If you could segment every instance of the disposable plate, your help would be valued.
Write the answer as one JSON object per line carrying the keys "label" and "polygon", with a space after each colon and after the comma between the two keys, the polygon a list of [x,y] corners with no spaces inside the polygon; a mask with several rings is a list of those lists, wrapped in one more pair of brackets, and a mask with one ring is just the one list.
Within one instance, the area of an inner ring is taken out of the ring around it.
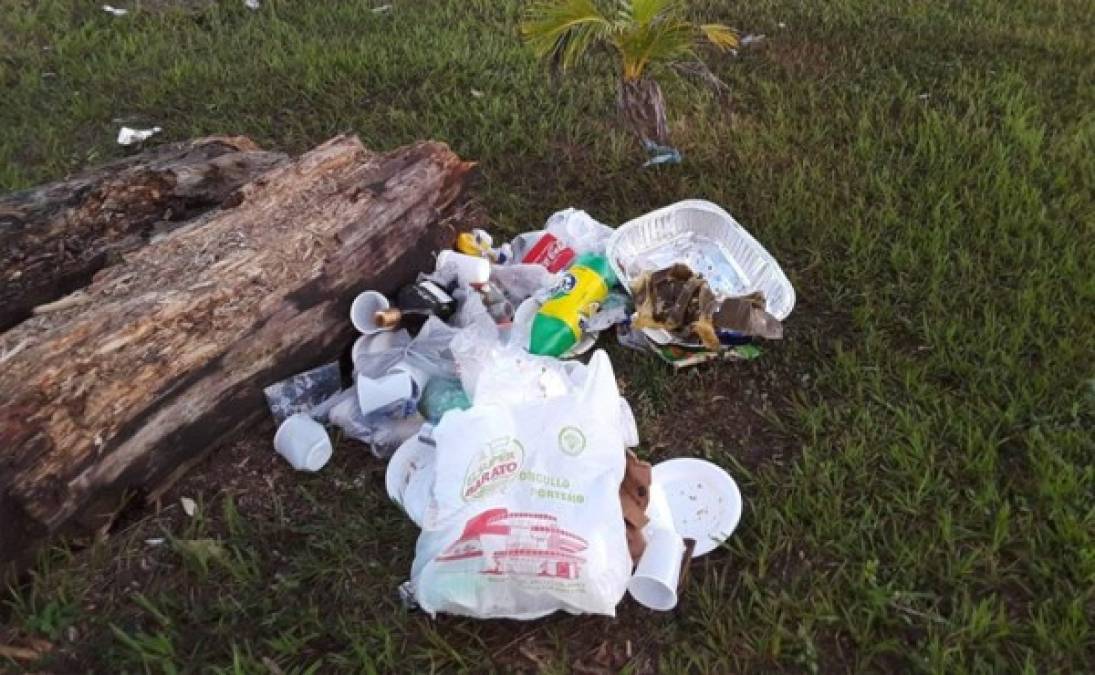
{"label": "disposable plate", "polygon": [[683,537],[697,540],[693,555],[697,557],[712,551],[730,536],[737,526],[742,512],[742,502],[740,492],[735,482],[723,469],[709,462],[693,458],[678,458],[665,461],[654,466],[652,472],[652,483],[658,487],[664,496],[677,531]]}

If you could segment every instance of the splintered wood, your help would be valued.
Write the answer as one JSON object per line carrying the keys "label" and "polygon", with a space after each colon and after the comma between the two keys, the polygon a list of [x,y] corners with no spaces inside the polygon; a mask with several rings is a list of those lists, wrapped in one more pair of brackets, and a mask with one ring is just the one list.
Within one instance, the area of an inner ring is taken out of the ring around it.
{"label": "splintered wood", "polygon": [[35,547],[58,532],[88,532],[104,525],[129,497],[162,488],[210,449],[255,421],[265,411],[261,387],[337,355],[352,338],[347,309],[355,293],[370,288],[390,293],[432,265],[432,253],[451,244],[456,230],[442,221],[456,209],[471,163],[462,161],[443,144],[424,142],[383,154],[369,153],[355,137],[338,137],[293,161],[281,164],[238,188],[226,205],[129,254],[123,263],[99,272],[77,302],[31,317],[0,337],[0,508],[0,562],[24,562]]}
{"label": "splintered wood", "polygon": [[7,329],[33,314],[56,310],[53,301],[90,282],[92,275],[122,254],[143,245],[159,231],[168,230],[218,206],[241,185],[289,159],[284,154],[262,151],[249,138],[216,136],[167,145],[93,169],[55,183],[0,196],[0,332]]}

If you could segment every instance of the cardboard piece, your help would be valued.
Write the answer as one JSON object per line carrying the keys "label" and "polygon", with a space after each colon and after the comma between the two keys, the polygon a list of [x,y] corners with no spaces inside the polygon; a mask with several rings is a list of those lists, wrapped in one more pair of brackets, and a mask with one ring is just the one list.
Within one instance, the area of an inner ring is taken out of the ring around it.
{"label": "cardboard piece", "polygon": [[671,343],[694,346],[698,343],[708,350],[716,351],[723,348],[719,333],[734,333],[743,336],[777,339],[782,339],[782,324],[766,311],[764,293],[756,292],[741,297],[717,298],[704,278],[681,262],[667,268],[643,275],[636,279],[632,287],[636,308],[633,328],[644,332],[656,343],[662,345]]}
{"label": "cardboard piece", "polygon": [[628,452],[624,478],[620,486],[620,498],[625,523],[628,546],[633,562],[637,562],[645,550],[646,542],[642,531],[649,521],[646,513],[650,498],[649,488],[652,480],[652,468],[649,463],[641,460],[630,449]]}

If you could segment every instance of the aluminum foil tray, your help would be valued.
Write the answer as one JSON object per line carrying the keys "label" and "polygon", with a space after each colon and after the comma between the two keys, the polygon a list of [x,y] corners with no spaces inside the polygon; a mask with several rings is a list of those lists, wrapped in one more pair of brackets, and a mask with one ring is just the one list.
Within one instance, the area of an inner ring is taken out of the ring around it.
{"label": "aluminum foil tray", "polygon": [[764,293],[767,311],[782,322],[791,312],[795,303],[795,291],[773,256],[760,244],[729,214],[716,204],[703,200],[685,200],[636,218],[620,226],[611,237],[607,246],[608,258],[620,282],[629,288],[632,280],[646,272],[665,268],[679,262],[686,264],[706,279],[717,296],[739,296],[758,290]]}

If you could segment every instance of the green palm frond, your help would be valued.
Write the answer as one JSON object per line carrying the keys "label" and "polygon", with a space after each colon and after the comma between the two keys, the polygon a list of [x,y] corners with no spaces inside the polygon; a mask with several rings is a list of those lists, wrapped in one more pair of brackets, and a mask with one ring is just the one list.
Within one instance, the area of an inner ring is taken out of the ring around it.
{"label": "green palm frond", "polygon": [[623,64],[623,75],[625,80],[636,80],[641,78],[650,66],[674,62],[694,56],[694,28],[691,23],[683,20],[663,20],[644,25],[640,25],[629,31],[618,35],[616,42]]}
{"label": "green palm frond", "polygon": [[710,24],[701,24],[699,28],[705,39],[722,51],[725,51],[739,47],[739,40],[737,34],[733,29],[723,24],[712,23]]}
{"label": "green palm frond", "polygon": [[661,20],[675,19],[682,16],[684,8],[683,0],[624,0],[621,4],[621,14],[629,20],[639,24],[648,24]]}
{"label": "green palm frond", "polygon": [[596,0],[540,0],[528,9],[522,28],[523,36],[538,56],[565,70],[575,67],[596,43],[608,44],[618,52],[623,79],[631,81],[641,79],[650,68],[694,58],[697,40],[705,40],[724,51],[738,46],[737,34],[726,25],[715,23],[697,25],[686,19],[684,0],[615,0],[617,10],[612,19],[599,7]]}
{"label": "green palm frond", "polygon": [[614,24],[608,20],[592,0],[564,0],[537,3],[528,10],[527,19],[522,26],[522,34],[538,56],[565,70],[574,67],[595,43],[609,39],[615,31]]}

